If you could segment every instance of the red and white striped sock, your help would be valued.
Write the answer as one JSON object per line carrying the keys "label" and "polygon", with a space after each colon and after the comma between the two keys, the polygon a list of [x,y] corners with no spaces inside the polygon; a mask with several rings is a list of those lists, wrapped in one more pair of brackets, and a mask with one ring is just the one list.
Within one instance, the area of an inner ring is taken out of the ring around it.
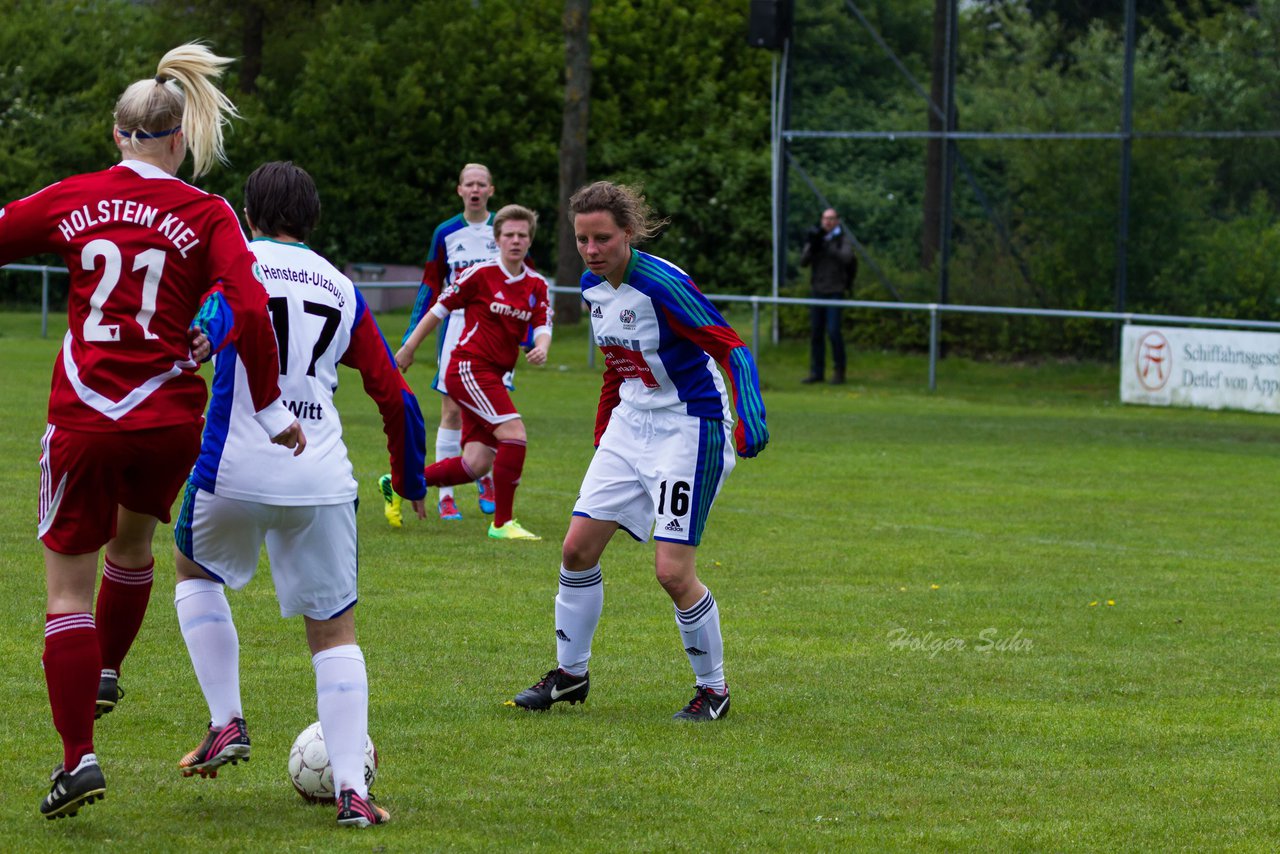
{"label": "red and white striped sock", "polygon": [[501,440],[499,444],[492,471],[495,495],[495,511],[493,525],[500,528],[513,518],[514,493],[521,480],[526,454],[527,442],[515,440]]}
{"label": "red and white striped sock", "polygon": [[93,731],[98,686],[101,669],[101,657],[93,615],[82,611],[78,613],[46,614],[44,653],[42,659],[54,724],[63,742],[65,770],[75,769],[83,755],[94,752]]}
{"label": "red and white striped sock", "polygon": [[139,631],[146,613],[153,582],[154,559],[141,568],[127,568],[118,566],[106,559],[96,607],[96,621],[103,668],[118,672]]}
{"label": "red and white striped sock", "polygon": [[[441,487],[467,483],[475,480],[476,476],[466,465],[462,457],[457,456],[440,460],[425,467],[424,475],[427,486]],[[442,490],[441,495],[445,494]]]}

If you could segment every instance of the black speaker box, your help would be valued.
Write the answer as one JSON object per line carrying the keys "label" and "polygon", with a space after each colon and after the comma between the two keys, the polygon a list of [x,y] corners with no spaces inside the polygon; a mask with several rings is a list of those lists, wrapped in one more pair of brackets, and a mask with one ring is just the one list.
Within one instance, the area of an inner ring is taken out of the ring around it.
{"label": "black speaker box", "polygon": [[750,46],[773,50],[780,49],[791,34],[793,5],[793,0],[750,0],[750,12],[747,41]]}

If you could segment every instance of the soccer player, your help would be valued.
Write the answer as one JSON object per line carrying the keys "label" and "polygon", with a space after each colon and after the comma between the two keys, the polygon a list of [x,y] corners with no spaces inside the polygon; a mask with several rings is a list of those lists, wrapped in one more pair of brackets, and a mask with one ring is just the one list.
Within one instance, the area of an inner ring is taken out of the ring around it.
{"label": "soccer player", "polygon": [[[54,724],[63,742],[63,755],[39,811],[50,819],[73,815],[106,793],[93,739],[95,713],[111,711],[124,693],[117,684],[121,666],[144,618],[153,578],[152,535],[159,521],[169,522],[170,509],[197,454],[206,390],[191,353],[191,323],[206,297],[225,308],[227,320],[222,339],[245,354],[245,391],[261,438],[301,453],[306,441],[300,423],[279,399],[277,349],[265,308],[266,295],[253,273],[253,259],[228,203],[175,178],[190,148],[197,177],[223,156],[222,127],[236,109],[212,82],[230,61],[195,43],[170,50],[159,62],[156,76],[130,84],[115,104],[113,136],[123,160],[109,170],[70,177],[0,210],[0,265],[37,253],[58,253],[70,271],[67,332],[54,365],[47,428],[41,442],[38,534],[43,546],[48,591],[43,662]],[[92,613],[99,552],[107,551],[96,613]]]}
{"label": "soccer player", "polygon": [[[681,641],[695,675],[695,696],[674,718],[701,722],[723,718],[729,711],[718,606],[696,573],[695,556],[712,504],[735,463],[734,443],[740,456],[755,457],[769,441],[756,367],[750,351],[684,271],[667,261],[632,248],[659,228],[644,198],[629,187],[600,181],[577,190],[570,203],[578,249],[588,269],[581,278],[582,297],[590,307],[594,336],[607,362],[594,435],[597,449],[585,475],[564,542],[555,611],[558,666],[513,699],[516,706],[540,711],[557,702],[582,703],[589,691],[588,661],[603,602],[600,556],[619,527],[642,543],[654,531],[656,578],[671,598]],[[719,362],[733,387],[732,398],[714,364]],[[735,428],[730,404],[739,417]]]}
{"label": "soccer player", "polygon": [[[467,163],[461,171],[457,191],[464,204],[463,212],[440,224],[434,231],[420,287],[402,343],[407,341],[426,313],[442,295],[446,287],[455,283],[463,272],[472,266],[493,260],[499,253],[494,237],[493,216],[487,208],[495,189],[489,169],[480,163]],[[450,397],[445,385],[449,364],[464,325],[464,309],[457,309],[440,325],[437,370],[431,387],[441,394],[441,417],[436,436],[435,459],[439,461],[458,456],[462,449],[462,416],[458,404]],[[402,526],[399,498],[392,488],[388,477],[384,474],[379,483],[384,501],[384,514],[393,528]],[[456,505],[452,485],[440,487],[437,508],[441,520],[460,520],[462,516]],[[485,515],[496,512],[492,479],[487,475],[478,479],[479,507]]]}
{"label": "soccer player", "polygon": [[522,419],[513,404],[502,377],[515,366],[521,344],[532,332],[533,345],[525,354],[530,365],[545,365],[552,335],[552,313],[546,280],[524,263],[536,229],[537,213],[518,205],[507,205],[498,212],[493,225],[500,251],[498,259],[469,268],[450,286],[407,338],[395,358],[403,371],[413,363],[414,353],[428,335],[457,309],[465,310],[465,326],[450,359],[444,385],[448,396],[461,405],[464,445],[461,455],[436,461],[424,471],[429,487],[465,483],[493,471],[495,513],[487,534],[494,539],[541,540],[513,519],[514,492],[521,479],[528,440]]}
{"label": "soccer player", "polygon": [[[253,578],[264,541],[282,616],[302,614],[316,678],[318,712],[334,773],[339,824],[365,827],[389,820],[387,812],[370,802],[363,774],[368,697],[365,661],[355,638],[353,608],[357,599],[356,481],[342,436],[342,424],[333,399],[339,362],[356,369],[382,414],[395,487],[423,518],[425,434],[419,405],[400,373],[364,299],[348,278],[303,243],[317,223],[321,203],[310,175],[290,162],[262,164],[245,184],[245,216],[269,297],[268,303],[279,346],[280,385],[291,408],[306,422],[311,451],[296,463],[252,429],[252,409],[245,395],[243,353],[228,349],[216,361],[210,410],[199,456],[189,480],[175,530],[177,577],[175,600],[180,627],[209,709],[210,723],[203,742],[178,762],[183,775],[216,776],[219,766],[249,758],[250,746],[239,689],[238,640],[224,586],[240,589]],[[219,343],[219,316],[203,317],[211,344]]]}

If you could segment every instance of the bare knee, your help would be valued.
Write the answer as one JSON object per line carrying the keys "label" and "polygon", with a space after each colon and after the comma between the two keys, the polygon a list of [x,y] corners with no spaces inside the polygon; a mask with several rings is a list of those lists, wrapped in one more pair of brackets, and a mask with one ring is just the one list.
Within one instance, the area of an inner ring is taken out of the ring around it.
{"label": "bare knee", "polygon": [[696,553],[694,547],[678,544],[660,542],[656,548],[655,573],[657,580],[672,599],[678,605],[686,603],[693,593],[702,589],[696,571]]}
{"label": "bare knee", "polygon": [[673,600],[678,601],[683,600],[698,582],[696,574],[686,571],[681,567],[659,565],[655,572],[658,582]]}
{"label": "bare knee", "polygon": [[616,522],[590,519],[582,516],[573,516],[562,546],[562,565],[569,571],[583,571],[597,566],[607,545],[618,526]]}
{"label": "bare knee", "polygon": [[108,559],[115,565],[130,569],[145,567],[153,560],[152,545],[154,533],[159,521],[156,517],[138,513],[120,507],[117,511],[117,533],[107,544],[105,551]]}
{"label": "bare knee", "polygon": [[591,568],[599,561],[600,551],[583,538],[576,538],[570,535],[565,538],[562,549],[562,563],[565,568],[571,571],[580,571]]}
{"label": "bare knee", "polygon": [[487,474],[492,470],[495,455],[494,451],[481,443],[473,442],[467,444],[463,450],[463,461],[469,471],[477,478]]}
{"label": "bare knee", "polygon": [[356,643],[353,610],[349,609],[336,617],[326,620],[317,620],[304,615],[304,620],[309,648],[313,655],[330,648]]}

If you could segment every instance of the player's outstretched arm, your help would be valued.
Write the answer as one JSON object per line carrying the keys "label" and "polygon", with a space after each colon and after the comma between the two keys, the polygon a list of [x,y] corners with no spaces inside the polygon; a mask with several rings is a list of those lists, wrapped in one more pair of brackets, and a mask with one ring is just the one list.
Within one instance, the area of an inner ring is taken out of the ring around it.
{"label": "player's outstretched arm", "polygon": [[409,335],[405,342],[395,354],[395,361],[401,372],[405,371],[413,364],[416,351],[423,341],[440,324],[440,319],[432,312],[427,312]]}

